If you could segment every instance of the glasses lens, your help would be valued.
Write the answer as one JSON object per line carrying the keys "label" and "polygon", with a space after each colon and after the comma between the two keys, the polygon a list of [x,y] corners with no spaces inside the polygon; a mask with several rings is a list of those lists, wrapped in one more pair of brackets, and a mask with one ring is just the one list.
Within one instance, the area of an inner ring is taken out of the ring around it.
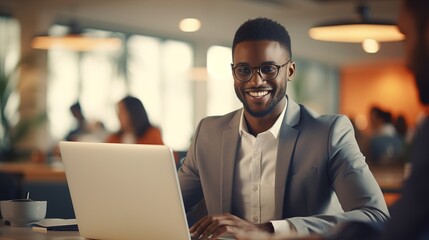
{"label": "glasses lens", "polygon": [[273,79],[277,76],[278,70],[277,66],[273,65],[269,64],[271,65],[265,65],[260,67],[260,72],[264,80],[269,80]]}
{"label": "glasses lens", "polygon": [[246,66],[244,65],[242,66],[237,66],[234,70],[235,75],[237,78],[238,79],[242,81],[246,81],[250,79],[252,75],[252,70],[250,66]]}
{"label": "glasses lens", "polygon": [[247,65],[243,65],[234,67],[233,70],[236,78],[241,81],[248,81],[252,78],[254,69],[257,69],[256,71],[257,71],[263,80],[267,80],[268,81],[276,78],[278,74],[279,70],[279,68],[284,66],[286,64],[279,66],[278,66],[274,64],[269,64],[267,65],[263,65],[258,68],[258,67],[253,68]]}

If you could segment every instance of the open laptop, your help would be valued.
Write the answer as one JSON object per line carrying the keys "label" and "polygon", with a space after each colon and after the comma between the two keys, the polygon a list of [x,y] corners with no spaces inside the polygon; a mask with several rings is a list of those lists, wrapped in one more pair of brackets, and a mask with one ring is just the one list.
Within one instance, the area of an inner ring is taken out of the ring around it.
{"label": "open laptop", "polygon": [[81,236],[92,239],[116,239],[187,240],[191,239],[185,213],[172,152],[169,147],[160,145],[122,144],[70,142],[61,141],[60,146],[61,155],[64,163],[67,180],[78,225]]}

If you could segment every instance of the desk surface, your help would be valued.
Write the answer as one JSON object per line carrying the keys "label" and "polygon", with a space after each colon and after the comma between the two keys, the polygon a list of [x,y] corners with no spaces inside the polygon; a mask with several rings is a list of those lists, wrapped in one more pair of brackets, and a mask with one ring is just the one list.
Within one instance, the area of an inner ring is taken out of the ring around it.
{"label": "desk surface", "polygon": [[402,187],[403,183],[405,179],[406,171],[405,167],[402,165],[385,166],[381,166],[373,165],[374,166],[370,166],[370,169],[383,192],[388,193],[399,193]]}
{"label": "desk surface", "polygon": [[[41,164],[28,162],[21,163],[0,163],[0,172],[22,173],[25,181],[66,181],[66,178],[64,170],[59,161],[56,165]],[[391,191],[399,191],[402,186],[404,179],[404,166],[369,166],[382,190]]]}
{"label": "desk surface", "polygon": [[33,231],[31,227],[14,227],[6,226],[2,220],[0,220],[0,240],[57,240],[61,239],[74,240],[85,240],[86,238],[80,236],[78,231],[49,231],[43,232],[37,231]]}
{"label": "desk surface", "polygon": [[[80,236],[78,231],[57,231],[37,232],[28,227],[12,227],[4,225],[3,221],[0,220],[0,240],[30,240],[28,239],[37,240],[57,240],[61,239],[76,240],[84,240],[85,238]],[[31,163],[0,163],[0,171],[7,172],[22,173],[25,180],[32,181],[66,181],[64,170],[60,168],[53,168],[47,165]],[[370,166],[370,168],[383,191],[399,191],[403,183],[404,177],[404,170],[403,166],[396,167],[376,166]]]}
{"label": "desk surface", "polygon": [[23,162],[16,163],[0,163],[0,172],[19,173],[23,175],[24,180],[29,181],[66,181],[65,172],[61,162],[53,165],[49,165],[41,163]]}

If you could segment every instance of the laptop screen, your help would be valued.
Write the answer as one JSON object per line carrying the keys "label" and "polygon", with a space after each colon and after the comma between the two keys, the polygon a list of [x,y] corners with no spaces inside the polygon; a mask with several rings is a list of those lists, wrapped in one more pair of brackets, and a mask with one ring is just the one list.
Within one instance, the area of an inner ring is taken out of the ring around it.
{"label": "laptop screen", "polygon": [[62,141],[60,145],[61,156],[65,167],[66,175],[79,228],[80,234],[86,238],[101,239],[190,239],[189,231],[185,214],[172,151],[169,147],[160,145],[125,144],[68,142]]}

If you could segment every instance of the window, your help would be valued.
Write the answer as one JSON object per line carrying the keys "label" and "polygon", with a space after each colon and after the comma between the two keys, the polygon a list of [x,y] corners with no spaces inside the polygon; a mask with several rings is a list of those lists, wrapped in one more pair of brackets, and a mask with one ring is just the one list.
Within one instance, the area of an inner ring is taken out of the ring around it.
{"label": "window", "polygon": [[163,41],[157,38],[134,35],[129,38],[128,44],[129,58],[129,81],[131,93],[141,99],[147,110],[152,124],[159,126],[162,130],[164,142],[171,147],[178,150],[187,150],[193,129],[192,123],[193,115],[193,98],[191,94],[191,83],[189,78],[189,74],[193,65],[193,51],[189,44],[183,42],[170,40]]}
{"label": "window", "polygon": [[[49,74],[48,93],[48,116],[50,120],[50,132],[55,141],[62,139],[69,130],[73,128],[74,121],[68,108],[79,99],[86,118],[91,121],[102,121],[108,131],[113,132],[119,129],[119,124],[116,113],[116,103],[127,94],[133,95],[142,101],[147,111],[152,124],[161,128],[164,143],[176,150],[186,150],[192,135],[193,99],[191,95],[191,87],[188,75],[193,65],[193,50],[188,43],[139,35],[133,35],[127,36],[116,33],[122,36],[126,49],[125,54],[121,50],[105,52],[96,51],[80,53],[62,50],[49,50],[48,61]],[[95,34],[97,30],[91,30],[87,34]]]}
{"label": "window", "polygon": [[208,91],[207,108],[207,115],[222,115],[242,107],[241,103],[236,96],[234,89],[234,84],[230,65],[232,61],[232,52],[231,48],[219,46],[211,46],[207,53],[207,62],[208,80],[207,87]]}

